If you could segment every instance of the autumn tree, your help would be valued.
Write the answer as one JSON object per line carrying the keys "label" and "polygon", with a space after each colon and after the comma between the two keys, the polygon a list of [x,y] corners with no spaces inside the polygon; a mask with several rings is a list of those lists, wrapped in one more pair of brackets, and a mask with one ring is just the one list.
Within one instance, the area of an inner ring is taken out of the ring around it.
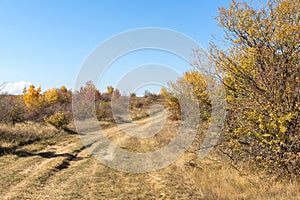
{"label": "autumn tree", "polygon": [[181,119],[182,110],[178,97],[182,99],[188,99],[197,103],[199,109],[194,109],[200,111],[199,116],[200,116],[200,120],[204,121],[208,121],[210,119],[211,109],[211,103],[210,96],[209,92],[207,88],[207,83],[213,84],[214,80],[210,77],[201,73],[196,70],[190,70],[192,71],[185,72],[183,76],[178,79],[174,82],[169,83],[170,88],[169,91],[163,87],[160,91],[160,95],[164,96],[168,102],[169,110],[171,115],[171,119],[177,120]]}
{"label": "autumn tree", "polygon": [[[183,77],[177,80],[177,84],[182,84],[186,83],[192,86],[192,90],[187,92],[192,93],[188,95],[190,95],[194,94],[197,99],[197,102],[199,106],[199,108],[201,112],[201,119],[204,120],[210,119],[209,118],[211,111],[211,102],[209,92],[207,89],[207,85],[208,81],[212,84],[214,82],[212,78],[206,75],[202,74],[198,71],[194,70],[190,70],[192,71],[185,72]],[[171,83],[171,86],[175,87],[174,83]]]}
{"label": "autumn tree", "polygon": [[[161,88],[160,91],[160,96],[164,97],[166,99],[168,108],[169,116],[170,119],[176,121],[181,119],[181,114],[180,105],[178,100],[174,94],[172,94],[172,92],[167,90],[166,88]],[[174,87],[174,85],[176,84],[172,83]],[[174,90],[173,91],[174,93]]]}
{"label": "autumn tree", "polygon": [[47,90],[44,94],[44,97],[47,103],[51,104],[55,104],[55,103],[59,102],[60,98],[59,94],[59,90],[55,88]]}
{"label": "autumn tree", "polygon": [[118,90],[120,89],[114,89],[112,93],[112,97],[115,98],[119,98],[121,95],[120,91]]}
{"label": "autumn tree", "polygon": [[74,114],[77,119],[84,119],[94,117],[96,116],[96,110],[98,106],[101,96],[99,91],[92,82],[87,82],[85,86],[82,86],[79,90],[74,92],[73,97],[73,102],[74,100],[73,106],[73,110]]}
{"label": "autumn tree", "polygon": [[227,123],[225,129],[225,138],[226,153],[235,160],[266,168],[271,171],[277,171],[281,174],[287,174],[299,177],[300,171],[300,92],[300,65],[299,61],[300,39],[300,2],[293,0],[270,0],[264,5],[258,8],[253,5],[233,1],[228,8],[220,8],[220,13],[217,19],[220,25],[225,31],[224,45],[212,44],[211,49],[212,58],[219,71],[218,72],[222,77],[222,81],[226,87],[228,106]]}
{"label": "autumn tree", "polygon": [[72,92],[68,90],[67,89],[65,86],[60,87],[62,88],[53,88],[46,91],[43,95],[43,108],[44,118],[46,118],[59,112],[63,112],[68,115],[69,118],[72,114],[71,113],[71,108]]}
{"label": "autumn tree", "polygon": [[39,87],[37,88],[36,89],[34,85],[30,85],[28,89],[25,89],[23,95],[23,99],[28,111],[29,115],[30,115],[33,117],[37,117],[41,111],[43,102],[42,94],[41,93],[41,88]]}
{"label": "autumn tree", "polygon": [[107,86],[107,92],[106,93],[110,95],[112,95],[112,94],[114,90],[115,89],[111,86]]}
{"label": "autumn tree", "polygon": [[[66,104],[71,103],[72,96],[72,92],[68,90],[67,89],[65,86],[62,86],[62,87],[58,89],[59,88],[54,88],[47,90],[44,94],[44,98],[45,102],[51,105],[51,104],[55,104],[59,103],[62,104]],[[100,95],[101,94],[97,91],[99,93],[95,94],[98,96],[96,98],[98,99]]]}

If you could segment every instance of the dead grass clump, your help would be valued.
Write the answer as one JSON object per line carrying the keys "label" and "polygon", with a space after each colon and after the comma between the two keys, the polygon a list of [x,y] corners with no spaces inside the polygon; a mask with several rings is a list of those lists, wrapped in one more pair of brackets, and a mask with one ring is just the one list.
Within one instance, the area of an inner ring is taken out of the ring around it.
{"label": "dead grass clump", "polygon": [[[299,195],[300,187],[299,182],[284,179],[278,180],[274,177],[261,177],[254,173],[250,174],[244,173],[235,169],[223,156],[219,156],[212,152],[212,155],[207,157],[204,159],[199,159],[196,155],[190,154],[191,157],[188,156],[184,158],[187,159],[186,163],[182,170],[182,175],[187,176],[192,178],[194,187],[201,188],[203,195],[206,199],[250,199],[280,199],[285,200],[296,199],[300,199],[300,193]],[[187,160],[193,160],[192,165]]]}
{"label": "dead grass clump", "polygon": [[26,124],[17,124],[13,126],[11,125],[1,124],[0,127],[0,155],[5,154],[6,150],[17,148],[17,147],[33,143],[34,142],[51,137],[58,133],[58,131],[53,127],[47,125],[36,123],[28,123]]}

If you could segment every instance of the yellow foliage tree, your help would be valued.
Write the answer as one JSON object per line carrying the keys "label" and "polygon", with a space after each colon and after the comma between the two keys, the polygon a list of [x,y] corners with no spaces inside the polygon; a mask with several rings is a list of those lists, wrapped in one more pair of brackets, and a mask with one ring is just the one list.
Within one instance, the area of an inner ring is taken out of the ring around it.
{"label": "yellow foliage tree", "polygon": [[59,94],[58,89],[54,88],[52,89],[50,89],[45,92],[44,97],[46,102],[50,104],[53,104],[58,102],[60,98],[59,99]]}
{"label": "yellow foliage tree", "polygon": [[[181,98],[188,97],[187,99],[191,99],[195,97],[199,107],[200,113],[200,120],[209,120],[211,111],[211,103],[209,93],[207,89],[207,81],[213,82],[212,78],[204,75],[195,70],[190,70],[192,71],[185,72],[184,75],[175,82],[170,82],[170,93],[164,88],[160,90],[161,95],[165,96],[168,102],[169,107],[173,109],[173,119],[181,119],[180,114],[181,114],[179,102],[176,97],[180,96]],[[189,89],[187,91],[186,87],[187,85]]]}
{"label": "yellow foliage tree", "polygon": [[39,86],[36,90],[34,85],[30,85],[29,88],[24,90],[23,97],[24,102],[29,112],[31,112],[31,114],[35,114],[39,112],[42,106],[43,99],[41,93],[41,89]]}
{"label": "yellow foliage tree", "polygon": [[61,86],[60,91],[64,93],[67,93],[68,91],[66,87],[65,86]]}
{"label": "yellow foliage tree", "polygon": [[164,97],[167,101],[169,109],[169,114],[170,114],[169,118],[172,120],[180,120],[181,118],[181,112],[179,103],[178,99],[165,88],[161,88],[160,91],[160,95]]}
{"label": "yellow foliage tree", "polygon": [[220,14],[217,18],[220,26],[224,28],[226,35],[225,41],[227,45],[226,48],[212,45],[211,50],[212,56],[219,71],[223,76],[223,82],[227,89],[228,112],[227,116],[226,135],[227,146],[231,149],[230,154],[239,161],[256,164],[274,171],[280,169],[280,173],[300,175],[300,161],[296,159],[300,148],[300,111],[300,86],[299,82],[300,70],[299,54],[300,50],[300,2],[293,0],[271,0],[263,7],[256,9],[250,5],[233,1],[228,8],[220,8]]}
{"label": "yellow foliage tree", "polygon": [[209,118],[211,111],[211,102],[209,92],[207,89],[207,83],[208,81],[213,82],[213,80],[211,77],[203,75],[197,71],[194,70],[187,72],[184,73],[183,80],[184,81],[193,86],[193,90],[192,92],[196,95],[199,107],[200,107],[201,113],[201,118],[206,120]]}
{"label": "yellow foliage tree", "polygon": [[114,91],[114,88],[111,86],[107,86],[107,94],[112,95]]}
{"label": "yellow foliage tree", "polygon": [[70,90],[69,92],[65,86],[61,86],[61,88],[59,89],[55,88],[47,90],[44,94],[44,98],[45,102],[49,105],[52,105],[58,103],[64,104],[62,103],[70,102],[72,94]]}

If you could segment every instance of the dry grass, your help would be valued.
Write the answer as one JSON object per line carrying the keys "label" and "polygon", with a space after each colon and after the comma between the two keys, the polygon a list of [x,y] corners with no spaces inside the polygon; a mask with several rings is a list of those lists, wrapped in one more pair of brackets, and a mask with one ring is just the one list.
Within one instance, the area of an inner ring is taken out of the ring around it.
{"label": "dry grass", "polygon": [[33,143],[40,140],[46,139],[55,135],[59,132],[54,128],[46,124],[34,123],[29,122],[25,124],[25,123],[13,125],[0,124],[0,135],[1,133],[0,142],[0,155],[7,153],[12,150],[14,150],[19,147]]}
{"label": "dry grass", "polygon": [[300,184],[296,181],[289,181],[287,180],[275,181],[275,178],[270,177],[268,178],[261,178],[257,175],[253,174],[244,174],[238,171],[229,164],[225,158],[213,153],[213,155],[201,160],[193,154],[185,157],[183,162],[187,164],[183,167],[182,173],[193,181],[195,187],[201,188],[204,199],[276,199],[288,200],[293,199],[300,199]]}

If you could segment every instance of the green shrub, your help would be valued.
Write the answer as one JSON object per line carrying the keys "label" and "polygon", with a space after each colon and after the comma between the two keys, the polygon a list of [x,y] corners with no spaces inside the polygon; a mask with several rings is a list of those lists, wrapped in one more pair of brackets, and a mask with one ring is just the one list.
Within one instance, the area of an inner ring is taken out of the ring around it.
{"label": "green shrub", "polygon": [[66,126],[69,122],[69,118],[66,114],[62,112],[57,112],[59,113],[56,113],[48,118],[45,119],[45,123],[46,122],[58,129],[62,129],[66,127]]}

